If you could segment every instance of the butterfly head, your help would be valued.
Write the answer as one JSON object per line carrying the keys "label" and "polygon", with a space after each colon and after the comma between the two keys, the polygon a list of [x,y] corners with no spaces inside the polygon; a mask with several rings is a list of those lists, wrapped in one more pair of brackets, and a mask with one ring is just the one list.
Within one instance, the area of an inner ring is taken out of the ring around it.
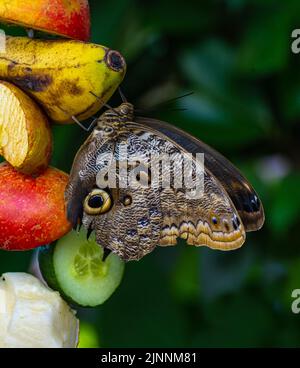
{"label": "butterfly head", "polygon": [[133,121],[134,117],[134,107],[131,103],[125,102],[118,107],[116,108],[111,108],[107,110],[100,116],[99,121],[100,122],[112,123],[113,122],[121,123],[124,122]]}

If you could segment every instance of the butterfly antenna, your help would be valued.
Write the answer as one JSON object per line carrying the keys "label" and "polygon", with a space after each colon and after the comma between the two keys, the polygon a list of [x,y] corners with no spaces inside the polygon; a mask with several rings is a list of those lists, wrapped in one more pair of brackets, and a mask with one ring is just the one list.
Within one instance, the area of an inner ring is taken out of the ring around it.
{"label": "butterfly antenna", "polygon": [[174,102],[178,100],[189,96],[193,94],[194,94],[194,92],[191,92],[184,94],[174,98],[164,101],[146,109],[136,109],[137,112],[139,112],[143,111],[147,113],[163,111],[184,111],[187,109],[185,108],[175,108],[177,107],[171,108],[171,107],[167,109],[166,107]]}
{"label": "butterfly antenna", "polygon": [[128,101],[121,89],[119,86],[118,90],[121,97],[123,103],[127,103]]}
{"label": "butterfly antenna", "polygon": [[185,108],[172,108],[168,109],[163,110],[165,111],[186,111],[189,109]]}
{"label": "butterfly antenna", "polygon": [[193,90],[192,92],[189,92],[179,96],[162,102],[157,105],[158,106],[167,105],[171,103],[179,100],[192,95],[194,94]]}
{"label": "butterfly antenna", "polygon": [[141,109],[137,108],[136,110],[135,108],[135,113],[139,114],[143,114],[148,112],[148,110],[146,109]]}

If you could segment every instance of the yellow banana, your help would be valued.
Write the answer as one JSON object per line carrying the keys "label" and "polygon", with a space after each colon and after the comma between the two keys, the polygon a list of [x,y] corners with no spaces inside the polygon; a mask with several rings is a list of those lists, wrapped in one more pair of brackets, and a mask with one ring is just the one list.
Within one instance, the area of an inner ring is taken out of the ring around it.
{"label": "yellow banana", "polygon": [[58,123],[67,123],[72,122],[72,115],[81,120],[87,119],[98,111],[109,99],[123,79],[126,71],[126,63],[120,53],[99,45],[72,40],[41,40],[22,37],[6,37],[6,44],[5,51],[0,52],[0,78],[13,83],[18,86],[30,95],[41,105],[52,120]]}

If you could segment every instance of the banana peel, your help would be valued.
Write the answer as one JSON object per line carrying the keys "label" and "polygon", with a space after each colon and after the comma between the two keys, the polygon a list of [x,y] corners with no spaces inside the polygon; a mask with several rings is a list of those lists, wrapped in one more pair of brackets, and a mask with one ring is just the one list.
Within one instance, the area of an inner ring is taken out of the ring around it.
{"label": "banana peel", "polygon": [[126,70],[126,62],[120,53],[100,45],[73,40],[41,40],[24,37],[11,37],[7,36],[5,51],[0,52],[0,79],[8,81],[19,87],[39,103],[54,122],[59,123],[73,123],[72,116],[80,120],[84,120],[95,114],[109,99],[123,80]]}
{"label": "banana peel", "polygon": [[0,81],[0,154],[14,167],[19,171],[25,174],[32,175],[37,175],[44,171],[48,166],[51,158],[52,144],[52,135],[48,121],[45,115],[33,100],[18,88],[11,83]]}

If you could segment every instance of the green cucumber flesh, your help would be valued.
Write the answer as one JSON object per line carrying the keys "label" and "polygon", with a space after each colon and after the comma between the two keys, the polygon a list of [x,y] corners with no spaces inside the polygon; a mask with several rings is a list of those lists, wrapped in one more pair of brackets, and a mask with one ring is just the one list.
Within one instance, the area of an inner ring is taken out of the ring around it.
{"label": "green cucumber flesh", "polygon": [[103,248],[98,245],[94,239],[86,240],[86,231],[82,230],[79,233],[72,231],[52,245],[40,248],[39,253],[39,263],[41,272],[49,287],[60,292],[65,299],[77,305],[93,307],[104,303],[112,294],[119,285],[123,276],[124,266],[124,262],[116,255],[111,252],[103,262]]}

